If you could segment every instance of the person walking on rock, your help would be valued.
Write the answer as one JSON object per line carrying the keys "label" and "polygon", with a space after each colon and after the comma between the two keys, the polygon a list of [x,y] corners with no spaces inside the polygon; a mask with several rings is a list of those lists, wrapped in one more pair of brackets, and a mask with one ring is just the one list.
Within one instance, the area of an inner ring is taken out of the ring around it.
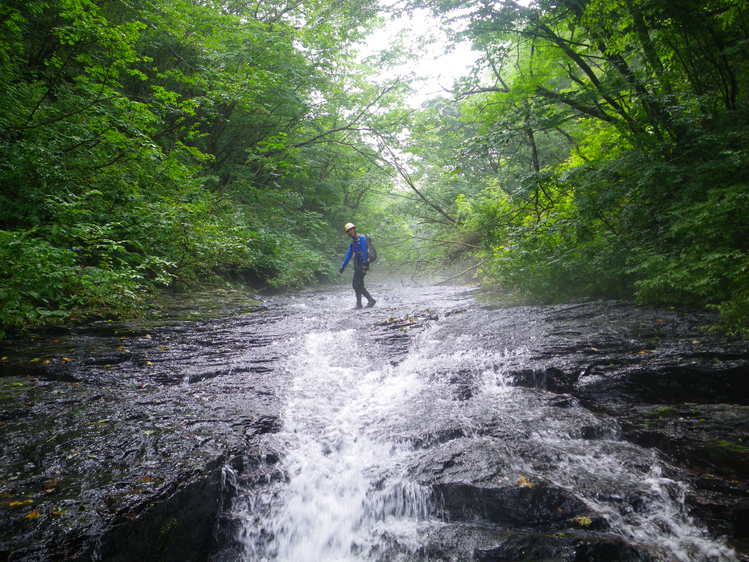
{"label": "person walking on rock", "polygon": [[366,297],[368,302],[366,307],[371,307],[375,305],[376,301],[369,293],[364,286],[364,278],[369,268],[368,240],[366,236],[362,234],[357,234],[356,227],[353,223],[348,223],[344,226],[344,230],[352,239],[339,271],[342,274],[351,258],[354,257],[354,266],[353,287],[356,297],[356,309],[362,309],[362,297]]}

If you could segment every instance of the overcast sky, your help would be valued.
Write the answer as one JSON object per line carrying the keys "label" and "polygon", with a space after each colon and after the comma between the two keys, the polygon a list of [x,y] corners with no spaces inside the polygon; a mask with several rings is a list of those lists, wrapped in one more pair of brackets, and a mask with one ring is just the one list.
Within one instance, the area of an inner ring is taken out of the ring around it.
{"label": "overcast sky", "polygon": [[394,20],[388,19],[383,27],[372,35],[361,50],[362,59],[383,50],[398,40],[398,35],[402,34],[407,42],[418,54],[416,59],[410,60],[402,65],[387,71],[386,77],[414,74],[424,82],[414,87],[418,90],[409,100],[411,106],[417,107],[426,100],[441,95],[449,95],[442,88],[451,88],[456,78],[467,73],[478,56],[477,52],[471,50],[467,44],[457,45],[447,52],[449,41],[445,33],[440,29],[439,21],[426,10],[418,10]]}

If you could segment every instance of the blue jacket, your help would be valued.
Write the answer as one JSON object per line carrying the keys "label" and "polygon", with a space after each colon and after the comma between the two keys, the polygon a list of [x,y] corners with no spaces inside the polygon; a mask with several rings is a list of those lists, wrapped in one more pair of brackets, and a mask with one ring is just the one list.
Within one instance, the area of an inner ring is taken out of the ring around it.
{"label": "blue jacket", "polygon": [[341,265],[341,269],[345,268],[353,255],[356,255],[357,265],[369,265],[369,260],[366,235],[358,234],[355,239],[353,239],[349,246],[348,250]]}

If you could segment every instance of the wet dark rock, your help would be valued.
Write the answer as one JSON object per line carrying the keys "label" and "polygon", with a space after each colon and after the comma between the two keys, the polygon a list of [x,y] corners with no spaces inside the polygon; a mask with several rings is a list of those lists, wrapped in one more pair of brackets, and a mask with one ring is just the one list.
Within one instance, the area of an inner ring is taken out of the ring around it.
{"label": "wet dark rock", "polygon": [[499,487],[493,486],[479,486],[467,483],[439,483],[432,488],[449,521],[461,520],[466,521],[483,520],[504,527],[540,527],[551,530],[580,526],[574,518],[586,517],[591,520],[583,519],[589,529],[601,529],[607,526],[604,520],[595,517],[583,502],[567,491],[543,482],[530,482],[520,485]]}
{"label": "wet dark rock", "polygon": [[482,562],[509,562],[523,560],[543,561],[598,562],[648,562],[654,559],[649,554],[638,550],[621,539],[616,537],[580,537],[559,535],[511,535],[501,544],[491,548],[476,550],[475,559]]}
{"label": "wet dark rock", "polygon": [[68,331],[23,347],[13,342],[0,355],[8,358],[0,363],[0,559],[17,560],[120,560],[204,560],[215,547],[215,529],[226,495],[220,471],[250,448],[257,437],[278,430],[278,376],[274,370],[283,345],[261,333],[248,337],[259,324],[264,330],[280,317],[267,310],[257,313],[229,318],[143,328],[105,323]]}
{"label": "wet dark rock", "polygon": [[148,560],[174,560],[197,561],[206,560],[217,547],[215,531],[225,495],[223,487],[222,470],[227,459],[220,458],[212,467],[208,467],[196,475],[189,476],[172,490],[166,490],[159,496],[151,497],[148,505],[137,504],[131,508],[127,507],[117,514],[117,522],[103,536],[94,553],[95,557],[106,560],[127,562],[135,559]]}
{"label": "wet dark rock", "polygon": [[676,404],[669,403],[658,405],[634,405],[626,416],[622,415],[624,436],[632,441],[647,447],[656,447],[683,465],[699,471],[717,473],[735,478],[745,478],[749,473],[749,445],[746,441],[749,435],[749,407],[735,404],[720,404],[688,403]]}
{"label": "wet dark rock", "polygon": [[[648,552],[628,543],[620,537],[599,532],[573,531],[543,533],[525,530],[501,530],[478,526],[449,524],[429,533],[428,543],[419,553],[426,560],[458,559],[491,562],[515,562],[522,561],[545,562],[650,562],[659,559]],[[461,553],[455,558],[456,551]]]}
{"label": "wet dark rock", "polygon": [[580,375],[575,372],[566,372],[554,367],[550,367],[542,370],[528,370],[514,371],[509,374],[509,382],[514,385],[538,388],[558,393],[568,393],[573,390]]}
{"label": "wet dark rock", "polygon": [[[621,437],[644,447],[656,449],[680,470],[679,478],[686,479],[692,488],[686,499],[694,516],[705,523],[714,534],[732,537],[732,544],[742,552],[749,551],[744,535],[749,468],[749,342],[725,337],[709,327],[718,320],[710,313],[637,307],[617,300],[545,307],[521,307],[501,310],[507,314],[485,318],[471,329],[486,347],[490,341],[509,350],[519,350],[516,360],[511,353],[500,367],[508,384],[536,389],[558,395],[555,404],[562,407],[577,403],[598,414],[610,417],[620,425]],[[578,436],[585,439],[611,438],[611,430],[597,426],[583,426]]]}

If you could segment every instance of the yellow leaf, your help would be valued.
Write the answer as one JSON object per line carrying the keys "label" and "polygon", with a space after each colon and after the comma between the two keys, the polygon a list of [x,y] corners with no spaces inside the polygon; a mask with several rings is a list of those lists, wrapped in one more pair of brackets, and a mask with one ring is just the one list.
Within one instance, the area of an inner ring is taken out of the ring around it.
{"label": "yellow leaf", "polygon": [[121,345],[117,345],[115,348],[115,349],[120,350],[124,350],[125,348],[125,346]]}
{"label": "yellow leaf", "polygon": [[33,503],[33,500],[29,499],[26,500],[14,501],[9,502],[9,507],[16,507],[28,504]]}
{"label": "yellow leaf", "polygon": [[528,488],[532,488],[536,486],[536,484],[532,482],[525,477],[521,476],[517,479],[516,483],[521,487]]}
{"label": "yellow leaf", "polygon": [[1,361],[7,361],[8,359],[8,357],[6,356],[4,356],[0,358]]}
{"label": "yellow leaf", "polygon": [[164,345],[160,345],[159,348],[161,350],[168,350],[169,348],[168,346]]}
{"label": "yellow leaf", "polygon": [[149,366],[155,365],[154,364],[154,363],[150,361],[146,361],[146,365]]}
{"label": "yellow leaf", "polygon": [[43,364],[47,365],[51,363],[52,362],[48,359],[45,359],[43,362]]}
{"label": "yellow leaf", "polygon": [[62,357],[61,361],[64,363],[67,363],[73,361],[70,358],[66,357]]}
{"label": "yellow leaf", "polygon": [[24,518],[29,519],[35,519],[39,517],[40,515],[38,511],[33,511],[24,516]]}
{"label": "yellow leaf", "polygon": [[591,525],[593,520],[589,517],[580,515],[580,516],[573,517],[571,520],[583,527],[586,527]]}
{"label": "yellow leaf", "polygon": [[598,348],[592,347],[590,349],[595,352],[598,352],[599,350]]}
{"label": "yellow leaf", "polygon": [[31,363],[35,363],[40,361],[40,358],[34,358],[30,360]]}

